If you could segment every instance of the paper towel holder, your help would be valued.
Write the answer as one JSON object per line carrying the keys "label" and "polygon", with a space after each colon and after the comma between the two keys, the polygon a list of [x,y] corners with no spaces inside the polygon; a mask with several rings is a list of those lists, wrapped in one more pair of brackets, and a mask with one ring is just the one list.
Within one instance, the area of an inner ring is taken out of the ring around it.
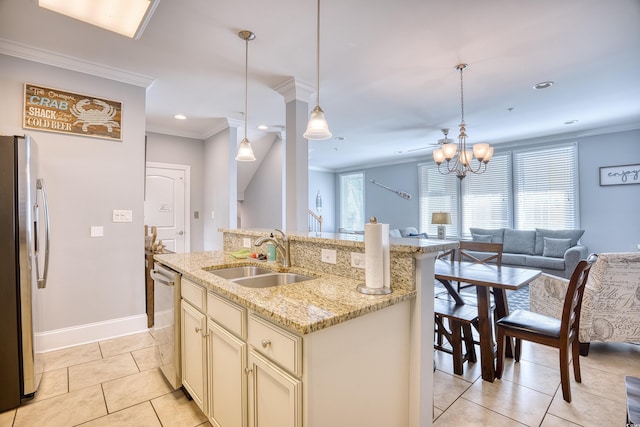
{"label": "paper towel holder", "polygon": [[360,283],[362,284],[358,284],[356,288],[358,292],[365,294],[372,295],[383,295],[390,294],[392,291],[390,287],[375,288],[371,288],[367,287],[365,283]]}
{"label": "paper towel holder", "polygon": [[[358,292],[369,295],[383,295],[390,294],[392,291],[390,287],[372,288],[366,286],[366,283],[359,283],[356,288]],[[377,218],[373,215],[370,219],[370,223],[375,224],[377,223]]]}

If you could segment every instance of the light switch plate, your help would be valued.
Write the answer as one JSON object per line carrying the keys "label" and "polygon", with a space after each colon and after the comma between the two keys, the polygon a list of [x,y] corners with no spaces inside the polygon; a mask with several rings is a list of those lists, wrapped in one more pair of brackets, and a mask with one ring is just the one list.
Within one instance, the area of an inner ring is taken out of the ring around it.
{"label": "light switch plate", "polygon": [[351,252],[351,266],[355,268],[365,269],[365,258],[364,253],[361,253]]}
{"label": "light switch plate", "polygon": [[90,231],[90,236],[93,237],[103,237],[103,227],[101,226],[91,226]]}
{"label": "light switch plate", "polygon": [[132,211],[130,210],[115,210],[115,208],[112,212],[112,222],[116,223],[117,222],[132,222]]}
{"label": "light switch plate", "polygon": [[325,249],[321,249],[321,261],[326,263],[335,264],[336,264],[336,250]]}

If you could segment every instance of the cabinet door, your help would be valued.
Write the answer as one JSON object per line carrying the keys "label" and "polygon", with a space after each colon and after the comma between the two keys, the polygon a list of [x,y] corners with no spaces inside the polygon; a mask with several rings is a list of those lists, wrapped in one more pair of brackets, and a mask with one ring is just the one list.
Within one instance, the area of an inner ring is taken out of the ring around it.
{"label": "cabinet door", "polygon": [[212,320],[208,320],[208,347],[209,397],[209,416],[212,423],[215,427],[247,427],[247,377],[246,370],[247,344],[234,336]]}
{"label": "cabinet door", "polygon": [[207,400],[206,395],[207,390],[206,385],[206,347],[205,343],[206,319],[205,315],[197,310],[188,303],[182,300],[181,307],[182,364],[182,377],[183,385],[190,394],[194,401],[206,415],[207,411],[206,404]]}
{"label": "cabinet door", "polygon": [[249,427],[300,427],[302,423],[302,385],[301,381],[292,376],[253,350],[250,350],[248,359],[249,369]]}

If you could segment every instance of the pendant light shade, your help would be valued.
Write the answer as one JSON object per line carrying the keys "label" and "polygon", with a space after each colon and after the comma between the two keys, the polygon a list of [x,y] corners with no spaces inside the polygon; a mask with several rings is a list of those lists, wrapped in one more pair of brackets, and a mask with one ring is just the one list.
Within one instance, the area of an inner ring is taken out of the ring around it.
{"label": "pendant light shade", "polygon": [[256,159],[251,146],[250,142],[245,138],[243,138],[238,149],[237,155],[235,160],[240,161],[255,161]]}
{"label": "pendant light shade", "polygon": [[316,106],[311,112],[306,131],[303,135],[306,138],[312,140],[322,140],[330,138],[332,135],[331,133],[323,111],[319,105],[320,92],[319,88],[320,50],[320,0],[317,0],[317,31],[316,68]]}
{"label": "pendant light shade", "polygon": [[244,125],[244,137],[241,142],[235,160],[238,161],[255,161],[256,159],[249,141],[247,138],[247,128],[248,106],[247,97],[248,99],[248,41],[255,39],[255,35],[252,31],[244,30],[238,33],[239,37],[245,40],[245,92]]}
{"label": "pendant light shade", "polygon": [[303,136],[308,139],[315,140],[321,140],[330,138],[332,135],[328,127],[328,124],[324,115],[324,111],[317,105],[312,111],[308,123],[307,128]]}

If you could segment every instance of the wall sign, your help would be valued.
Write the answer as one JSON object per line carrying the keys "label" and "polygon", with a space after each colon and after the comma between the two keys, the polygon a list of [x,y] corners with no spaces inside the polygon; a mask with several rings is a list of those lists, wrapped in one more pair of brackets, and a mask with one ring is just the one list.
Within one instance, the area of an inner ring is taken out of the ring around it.
{"label": "wall sign", "polygon": [[23,128],[88,136],[93,137],[117,140],[121,141],[122,102],[104,99],[25,83],[24,99]]}
{"label": "wall sign", "polygon": [[600,186],[619,185],[636,184],[640,184],[640,164],[636,164],[632,165],[625,165],[604,167],[600,167],[599,170],[600,175],[599,180]]}

